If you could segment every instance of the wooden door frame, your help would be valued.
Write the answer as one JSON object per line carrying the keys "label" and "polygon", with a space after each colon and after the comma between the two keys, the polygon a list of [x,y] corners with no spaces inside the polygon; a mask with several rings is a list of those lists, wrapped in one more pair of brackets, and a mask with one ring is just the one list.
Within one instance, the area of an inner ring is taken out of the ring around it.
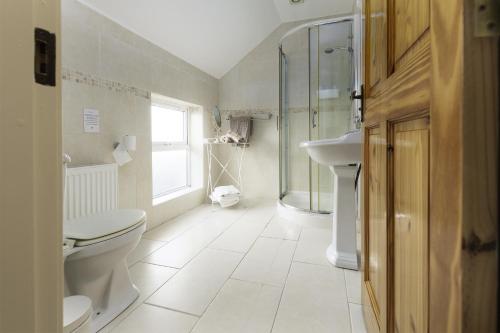
{"label": "wooden door frame", "polygon": [[499,109],[498,37],[475,37],[473,29],[474,2],[465,0],[431,0],[431,48],[432,52],[431,135],[431,190],[430,235],[430,332],[495,332],[497,328],[498,263],[496,256],[498,252],[498,122]]}
{"label": "wooden door frame", "polygon": [[[2,51],[0,57],[0,250],[0,332],[26,332],[55,333],[62,332],[63,326],[62,302],[63,298],[62,213],[62,146],[60,57],[60,0],[37,0],[33,1],[1,0],[0,5],[0,39]],[[56,34],[57,45],[56,86],[43,86],[34,82],[34,34],[36,26]]]}

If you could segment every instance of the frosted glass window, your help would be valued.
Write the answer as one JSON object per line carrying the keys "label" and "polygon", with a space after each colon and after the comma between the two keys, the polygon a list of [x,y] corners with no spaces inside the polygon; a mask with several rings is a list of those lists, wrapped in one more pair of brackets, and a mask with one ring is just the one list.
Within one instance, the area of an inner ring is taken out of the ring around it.
{"label": "frosted glass window", "polygon": [[158,197],[186,187],[188,179],[188,161],[187,150],[172,150],[170,151],[158,151],[152,153],[153,177],[153,189],[154,197]]}
{"label": "frosted glass window", "polygon": [[151,119],[152,141],[152,175],[153,199],[172,193],[190,186],[190,149],[188,139],[188,108],[176,105],[160,104],[153,104],[151,107]]}

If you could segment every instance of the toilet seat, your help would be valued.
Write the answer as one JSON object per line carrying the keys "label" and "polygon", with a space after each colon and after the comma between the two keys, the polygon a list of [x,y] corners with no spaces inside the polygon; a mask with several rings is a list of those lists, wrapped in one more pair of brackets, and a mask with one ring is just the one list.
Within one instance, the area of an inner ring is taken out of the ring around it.
{"label": "toilet seat", "polygon": [[63,303],[63,333],[67,333],[74,332],[78,329],[83,329],[83,325],[88,325],[89,320],[92,312],[91,300],[87,297],[79,295],[75,296],[65,297]]}
{"label": "toilet seat", "polygon": [[146,214],[143,210],[129,209],[121,209],[101,213],[76,219],[65,221],[64,226],[64,238],[75,240],[75,247],[81,247],[105,241],[122,235],[144,224],[146,220]]}

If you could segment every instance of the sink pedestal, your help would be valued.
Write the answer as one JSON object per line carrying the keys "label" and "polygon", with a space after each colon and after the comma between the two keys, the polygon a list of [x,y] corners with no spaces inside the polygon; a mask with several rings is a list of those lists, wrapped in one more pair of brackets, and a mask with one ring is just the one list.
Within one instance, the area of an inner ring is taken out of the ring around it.
{"label": "sink pedestal", "polygon": [[329,261],[337,267],[358,270],[358,264],[356,250],[356,218],[355,193],[354,184],[357,166],[336,166],[329,166],[334,175],[334,198],[332,236],[332,242],[327,251],[327,257]]}

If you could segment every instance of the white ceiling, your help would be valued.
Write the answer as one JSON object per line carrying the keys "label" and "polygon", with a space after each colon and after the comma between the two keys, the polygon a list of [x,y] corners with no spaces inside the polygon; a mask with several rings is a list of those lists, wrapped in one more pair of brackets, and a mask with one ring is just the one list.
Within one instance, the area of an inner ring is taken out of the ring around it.
{"label": "white ceiling", "polygon": [[138,6],[138,0],[78,0],[84,4],[121,25],[216,78],[220,78],[226,73],[282,23],[348,13],[352,11],[352,0],[305,0],[304,4],[290,5],[289,0],[142,0]]}
{"label": "white ceiling", "polygon": [[289,0],[273,0],[277,9],[280,18],[282,22],[290,22],[329,16],[348,13],[352,12],[353,6],[353,0],[305,0],[304,3],[291,6]]}

